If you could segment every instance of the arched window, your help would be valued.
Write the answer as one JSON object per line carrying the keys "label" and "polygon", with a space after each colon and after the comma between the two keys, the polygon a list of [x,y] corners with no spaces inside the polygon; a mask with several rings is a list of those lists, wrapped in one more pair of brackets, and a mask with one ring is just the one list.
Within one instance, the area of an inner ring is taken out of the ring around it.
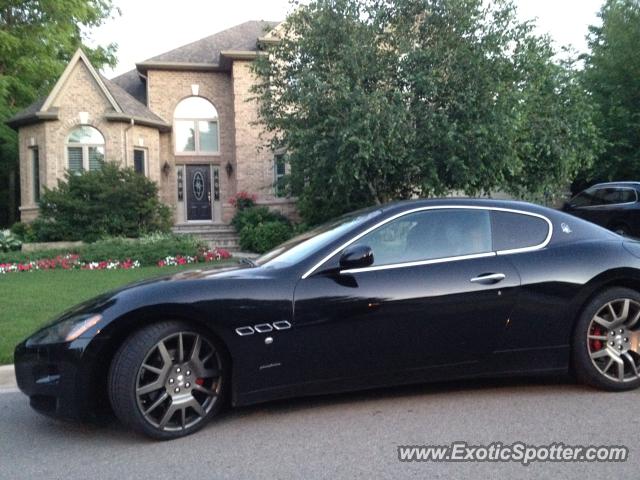
{"label": "arched window", "polygon": [[218,114],[214,106],[207,100],[201,97],[189,97],[181,101],[176,108],[174,115],[174,124],[176,153],[192,153],[196,154],[219,153],[219,137]]}
{"label": "arched window", "polygon": [[104,162],[105,154],[105,141],[103,136],[98,130],[91,126],[83,125],[73,130],[67,138],[67,147],[68,169],[71,173],[79,173],[86,170],[92,171],[101,169]]}

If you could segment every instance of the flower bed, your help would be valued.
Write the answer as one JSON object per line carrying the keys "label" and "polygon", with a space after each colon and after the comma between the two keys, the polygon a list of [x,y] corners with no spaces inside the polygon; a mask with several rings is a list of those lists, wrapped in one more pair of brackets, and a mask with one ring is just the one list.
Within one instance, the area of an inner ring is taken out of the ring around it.
{"label": "flower bed", "polygon": [[217,249],[207,250],[202,252],[197,256],[186,256],[178,255],[165,257],[156,264],[160,267],[182,265],[201,262],[213,262],[225,259],[230,258],[231,254],[227,250],[215,248]]}
{"label": "flower bed", "polygon": [[[128,259],[122,260],[82,261],[80,255],[74,254],[68,254],[54,257],[24,262],[0,263],[0,274],[11,273],[58,269],[67,270],[77,269],[88,270],[108,270],[123,269],[127,270],[141,267],[141,262],[138,260]],[[225,249],[214,248],[200,251],[196,256],[181,256],[183,255],[169,256],[156,263],[160,267],[191,264],[196,263],[210,263],[230,258],[231,254]]]}

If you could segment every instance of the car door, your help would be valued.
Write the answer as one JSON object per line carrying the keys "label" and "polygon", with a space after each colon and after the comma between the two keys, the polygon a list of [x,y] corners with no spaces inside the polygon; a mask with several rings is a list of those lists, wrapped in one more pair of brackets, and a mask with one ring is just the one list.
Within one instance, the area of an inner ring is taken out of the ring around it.
{"label": "car door", "polygon": [[411,212],[389,221],[350,243],[372,247],[375,262],[369,267],[342,271],[338,269],[339,253],[316,272],[297,284],[294,301],[294,323],[298,354],[301,360],[300,377],[319,379],[356,377],[375,377],[380,374],[403,371],[426,372],[438,367],[471,365],[483,359],[498,345],[516,298],[520,282],[518,274],[507,258],[495,255],[492,248],[490,211],[483,209],[461,208],[431,208]]}

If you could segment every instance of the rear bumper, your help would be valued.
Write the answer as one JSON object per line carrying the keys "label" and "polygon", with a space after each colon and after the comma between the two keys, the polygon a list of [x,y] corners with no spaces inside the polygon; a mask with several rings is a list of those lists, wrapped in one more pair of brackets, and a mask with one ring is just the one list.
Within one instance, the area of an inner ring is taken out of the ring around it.
{"label": "rear bumper", "polygon": [[27,346],[25,341],[16,347],[14,355],[16,379],[19,389],[29,397],[31,407],[41,413],[55,417],[77,420],[85,420],[93,417],[95,402],[94,390],[91,374],[91,370],[83,357],[87,346],[88,340],[79,339],[69,344],[57,344],[38,346]]}

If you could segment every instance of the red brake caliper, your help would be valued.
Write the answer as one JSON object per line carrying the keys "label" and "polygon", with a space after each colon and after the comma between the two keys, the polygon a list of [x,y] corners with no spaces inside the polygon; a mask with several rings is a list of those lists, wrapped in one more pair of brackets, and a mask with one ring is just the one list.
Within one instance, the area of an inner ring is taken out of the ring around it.
{"label": "red brake caliper", "polygon": [[[601,340],[597,339],[591,339],[589,340],[591,351],[594,352],[600,350],[603,348],[603,343]],[[591,335],[597,336],[601,336],[602,335],[602,331],[600,327],[598,326],[594,326],[591,330]]]}
{"label": "red brake caliper", "polygon": [[197,378],[195,382],[197,384],[201,386],[204,384],[204,378]]}

